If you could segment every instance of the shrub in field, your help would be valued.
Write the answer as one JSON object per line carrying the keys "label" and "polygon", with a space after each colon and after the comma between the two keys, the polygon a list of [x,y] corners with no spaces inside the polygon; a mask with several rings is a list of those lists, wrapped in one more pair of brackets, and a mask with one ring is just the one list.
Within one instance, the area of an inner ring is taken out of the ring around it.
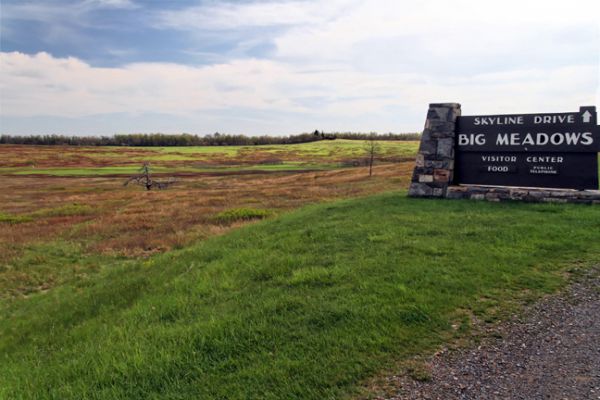
{"label": "shrub in field", "polygon": [[267,217],[272,214],[269,210],[249,208],[234,208],[221,212],[214,217],[215,221],[221,223],[230,223],[238,221],[250,220],[257,219],[262,219]]}
{"label": "shrub in field", "polygon": [[29,222],[33,220],[34,219],[29,216],[23,215],[13,215],[4,213],[0,213],[0,223],[11,224],[16,224],[25,222]]}
{"label": "shrub in field", "polygon": [[45,208],[23,215],[16,215],[5,213],[0,213],[0,223],[8,224],[12,225],[26,222],[30,222],[37,218],[50,217],[76,216],[93,214],[94,210],[91,206],[74,203],[54,208]]}

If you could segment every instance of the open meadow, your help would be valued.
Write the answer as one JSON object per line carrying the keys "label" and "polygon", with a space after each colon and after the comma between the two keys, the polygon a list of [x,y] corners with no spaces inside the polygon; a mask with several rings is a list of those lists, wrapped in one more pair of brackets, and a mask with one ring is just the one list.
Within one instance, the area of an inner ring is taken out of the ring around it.
{"label": "open meadow", "polygon": [[[374,175],[369,179],[363,141],[337,140],[288,145],[258,146],[168,147],[80,147],[58,146],[0,146],[0,172],[4,189],[0,193],[0,297],[23,296],[33,292],[46,290],[68,280],[86,276],[111,259],[143,257],[175,248],[224,232],[249,220],[276,214],[314,202],[359,196],[407,187],[418,142],[394,141],[382,142]],[[127,177],[137,173],[143,162],[150,162],[156,178],[176,177],[177,183],[166,190],[146,192],[139,186],[122,186]]]}
{"label": "open meadow", "polygon": [[[600,261],[600,207],[565,204],[494,203],[406,198],[417,142],[381,142],[382,150],[371,178],[365,165],[363,143],[337,140],[295,145],[244,147],[153,148],[1,146],[0,172],[3,184],[0,201],[0,399],[304,399],[373,398],[374,393],[385,392],[385,375],[405,373],[419,380],[430,379],[422,358],[444,347],[460,346],[475,340],[483,324],[491,326],[527,304],[563,287],[568,279]],[[122,185],[147,160],[160,178],[177,177],[177,183],[163,191],[145,191],[143,187]]]}

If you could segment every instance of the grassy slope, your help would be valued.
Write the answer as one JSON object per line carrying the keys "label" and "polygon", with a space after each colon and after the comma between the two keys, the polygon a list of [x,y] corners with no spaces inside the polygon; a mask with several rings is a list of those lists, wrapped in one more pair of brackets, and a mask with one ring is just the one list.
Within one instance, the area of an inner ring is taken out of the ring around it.
{"label": "grassy slope", "polygon": [[[28,299],[5,303],[0,310],[0,398],[203,398],[324,399],[349,393],[356,384],[394,360],[432,348],[452,336],[466,333],[471,312],[490,320],[500,308],[505,310],[515,298],[531,298],[559,287],[568,262],[597,262],[600,258],[600,207],[561,205],[496,204],[461,201],[414,200],[395,193],[314,206],[214,238],[186,250],[168,253],[144,262],[115,266],[75,287],[64,287]],[[459,323],[457,332],[450,326]]]}

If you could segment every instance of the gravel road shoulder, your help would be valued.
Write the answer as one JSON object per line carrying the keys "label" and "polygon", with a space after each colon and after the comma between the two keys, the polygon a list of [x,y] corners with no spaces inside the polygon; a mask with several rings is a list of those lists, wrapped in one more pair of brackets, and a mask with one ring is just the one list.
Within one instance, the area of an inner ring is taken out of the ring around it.
{"label": "gravel road shoulder", "polygon": [[495,334],[485,338],[478,347],[439,353],[429,360],[428,366],[431,379],[425,382],[418,381],[407,376],[389,377],[387,384],[395,388],[393,397],[378,397],[391,400],[421,399],[600,399],[600,265],[580,275],[568,289],[559,294],[550,296],[530,307],[519,317],[494,328]]}

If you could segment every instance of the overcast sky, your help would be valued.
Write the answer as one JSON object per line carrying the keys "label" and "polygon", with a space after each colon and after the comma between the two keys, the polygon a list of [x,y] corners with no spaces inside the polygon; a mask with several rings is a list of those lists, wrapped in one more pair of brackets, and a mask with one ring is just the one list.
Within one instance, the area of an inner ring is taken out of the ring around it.
{"label": "overcast sky", "polygon": [[500,1],[458,0],[399,1],[395,0],[233,1],[172,0],[1,0],[0,134],[110,134],[127,132],[285,134],[314,131],[410,132],[421,131],[429,102],[461,102],[464,114],[483,114],[576,111],[580,105],[599,105],[600,70],[600,0],[504,0]]}

